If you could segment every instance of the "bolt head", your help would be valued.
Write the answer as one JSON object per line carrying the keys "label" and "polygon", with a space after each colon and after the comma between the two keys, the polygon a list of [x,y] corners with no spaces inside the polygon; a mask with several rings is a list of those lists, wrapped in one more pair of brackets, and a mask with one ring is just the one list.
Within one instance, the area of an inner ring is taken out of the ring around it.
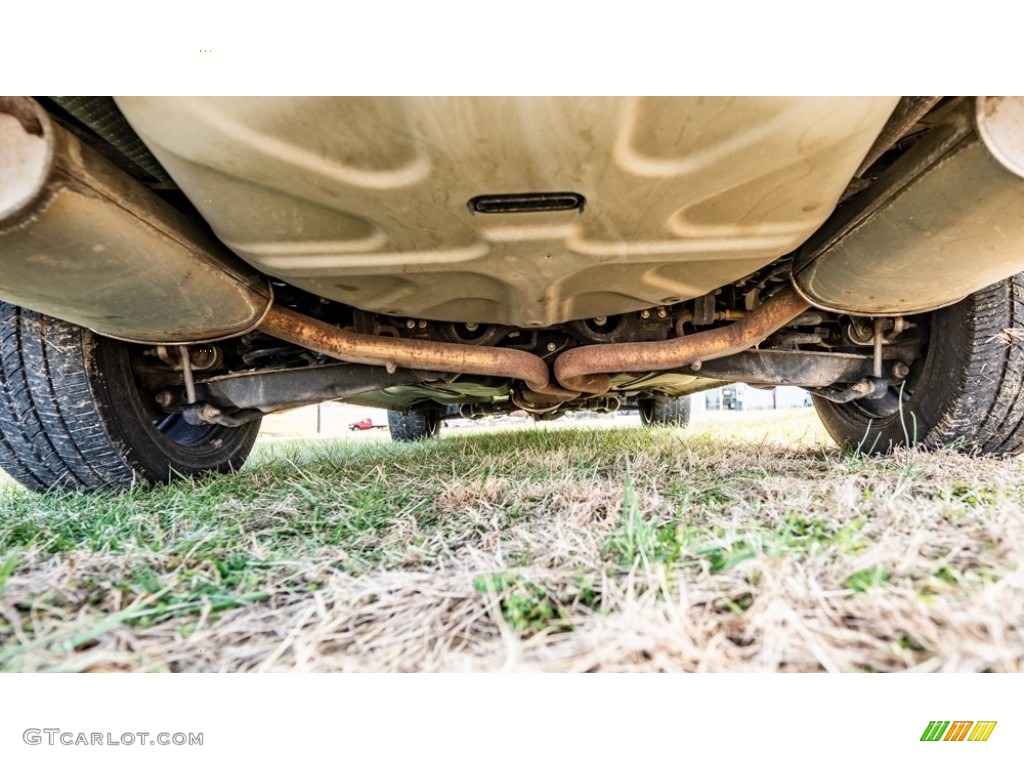
{"label": "bolt head", "polygon": [[415,329],[416,325],[416,321],[411,319],[406,321],[405,325],[407,329]]}
{"label": "bolt head", "polygon": [[212,421],[221,415],[220,409],[208,404],[204,404],[200,410],[200,418],[205,421]]}
{"label": "bolt head", "polygon": [[894,377],[901,379],[905,378],[909,374],[910,370],[909,366],[905,363],[901,362],[896,362],[893,366],[892,370]]}
{"label": "bolt head", "polygon": [[555,351],[557,348],[557,344],[554,342],[549,342],[546,346],[547,351]]}
{"label": "bolt head", "polygon": [[651,314],[649,310],[642,310],[639,314],[642,319],[646,319],[650,318]]}

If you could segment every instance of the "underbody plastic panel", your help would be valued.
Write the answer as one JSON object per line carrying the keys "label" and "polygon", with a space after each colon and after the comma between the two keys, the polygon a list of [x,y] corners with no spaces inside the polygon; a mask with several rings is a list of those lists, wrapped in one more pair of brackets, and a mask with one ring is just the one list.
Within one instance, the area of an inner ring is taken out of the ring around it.
{"label": "underbody plastic panel", "polygon": [[[471,98],[129,97],[116,99],[125,116],[226,245],[257,269],[321,296],[372,311],[405,317],[534,327],[625,312],[696,297],[753,272],[803,243],[827,218],[897,102],[897,97],[776,98],[502,97]],[[492,197],[474,213],[470,201],[485,196],[510,196],[532,210],[504,213]],[[539,193],[559,193],[567,209],[548,211]]]}

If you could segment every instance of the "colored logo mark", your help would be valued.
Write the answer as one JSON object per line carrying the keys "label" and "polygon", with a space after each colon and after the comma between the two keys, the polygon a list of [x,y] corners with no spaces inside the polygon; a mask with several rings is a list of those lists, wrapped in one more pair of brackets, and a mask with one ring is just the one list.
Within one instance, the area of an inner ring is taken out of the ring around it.
{"label": "colored logo mark", "polygon": [[998,721],[930,721],[921,737],[920,741],[988,741]]}

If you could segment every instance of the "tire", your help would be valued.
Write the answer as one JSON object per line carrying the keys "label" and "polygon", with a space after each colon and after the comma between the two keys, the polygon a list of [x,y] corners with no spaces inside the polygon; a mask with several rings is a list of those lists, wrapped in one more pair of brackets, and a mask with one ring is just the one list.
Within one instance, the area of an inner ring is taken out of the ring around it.
{"label": "tire", "polygon": [[902,388],[891,387],[885,397],[877,401],[861,400],[839,405],[816,396],[813,403],[828,433],[843,447],[866,453],[885,453],[898,446],[919,445],[929,449],[947,447],[989,455],[1013,455],[1024,450],[1024,330],[1024,273],[979,291],[954,305],[915,319],[928,323],[927,344],[924,354],[913,365]]}
{"label": "tire", "polygon": [[437,437],[440,433],[443,421],[441,409],[428,409],[405,412],[393,410],[388,410],[388,423],[391,437],[393,441],[402,442],[414,441]]}
{"label": "tire", "polygon": [[649,398],[642,398],[638,400],[638,408],[640,415],[641,423],[644,427],[667,426],[680,428],[688,425],[691,411],[690,396],[672,397],[661,393]]}
{"label": "tire", "polygon": [[240,469],[254,442],[259,429],[259,420],[237,427],[189,425],[180,415],[163,413],[135,382],[129,355],[131,345],[99,336],[79,326],[0,302],[0,468],[27,488],[38,491],[59,488],[78,490],[123,489],[137,482],[165,482],[179,475],[192,476],[207,472],[230,472]]}

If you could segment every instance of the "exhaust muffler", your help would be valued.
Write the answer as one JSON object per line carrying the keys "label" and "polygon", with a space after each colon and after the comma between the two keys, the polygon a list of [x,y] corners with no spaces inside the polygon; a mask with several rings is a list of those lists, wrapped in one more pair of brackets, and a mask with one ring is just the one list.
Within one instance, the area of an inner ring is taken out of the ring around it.
{"label": "exhaust muffler", "polygon": [[945,118],[879,177],[877,181],[832,218],[811,239],[794,262],[793,282],[802,295],[816,307],[842,313],[876,316],[900,315],[933,310],[956,302],[970,294],[1024,270],[1024,116],[1024,97],[986,97],[962,100],[950,108]]}
{"label": "exhaust muffler", "polygon": [[0,96],[0,299],[80,325],[104,335],[135,342],[154,343],[208,342],[241,334],[257,327],[270,308],[272,299],[269,283],[188,218],[55,123],[33,99]]}

